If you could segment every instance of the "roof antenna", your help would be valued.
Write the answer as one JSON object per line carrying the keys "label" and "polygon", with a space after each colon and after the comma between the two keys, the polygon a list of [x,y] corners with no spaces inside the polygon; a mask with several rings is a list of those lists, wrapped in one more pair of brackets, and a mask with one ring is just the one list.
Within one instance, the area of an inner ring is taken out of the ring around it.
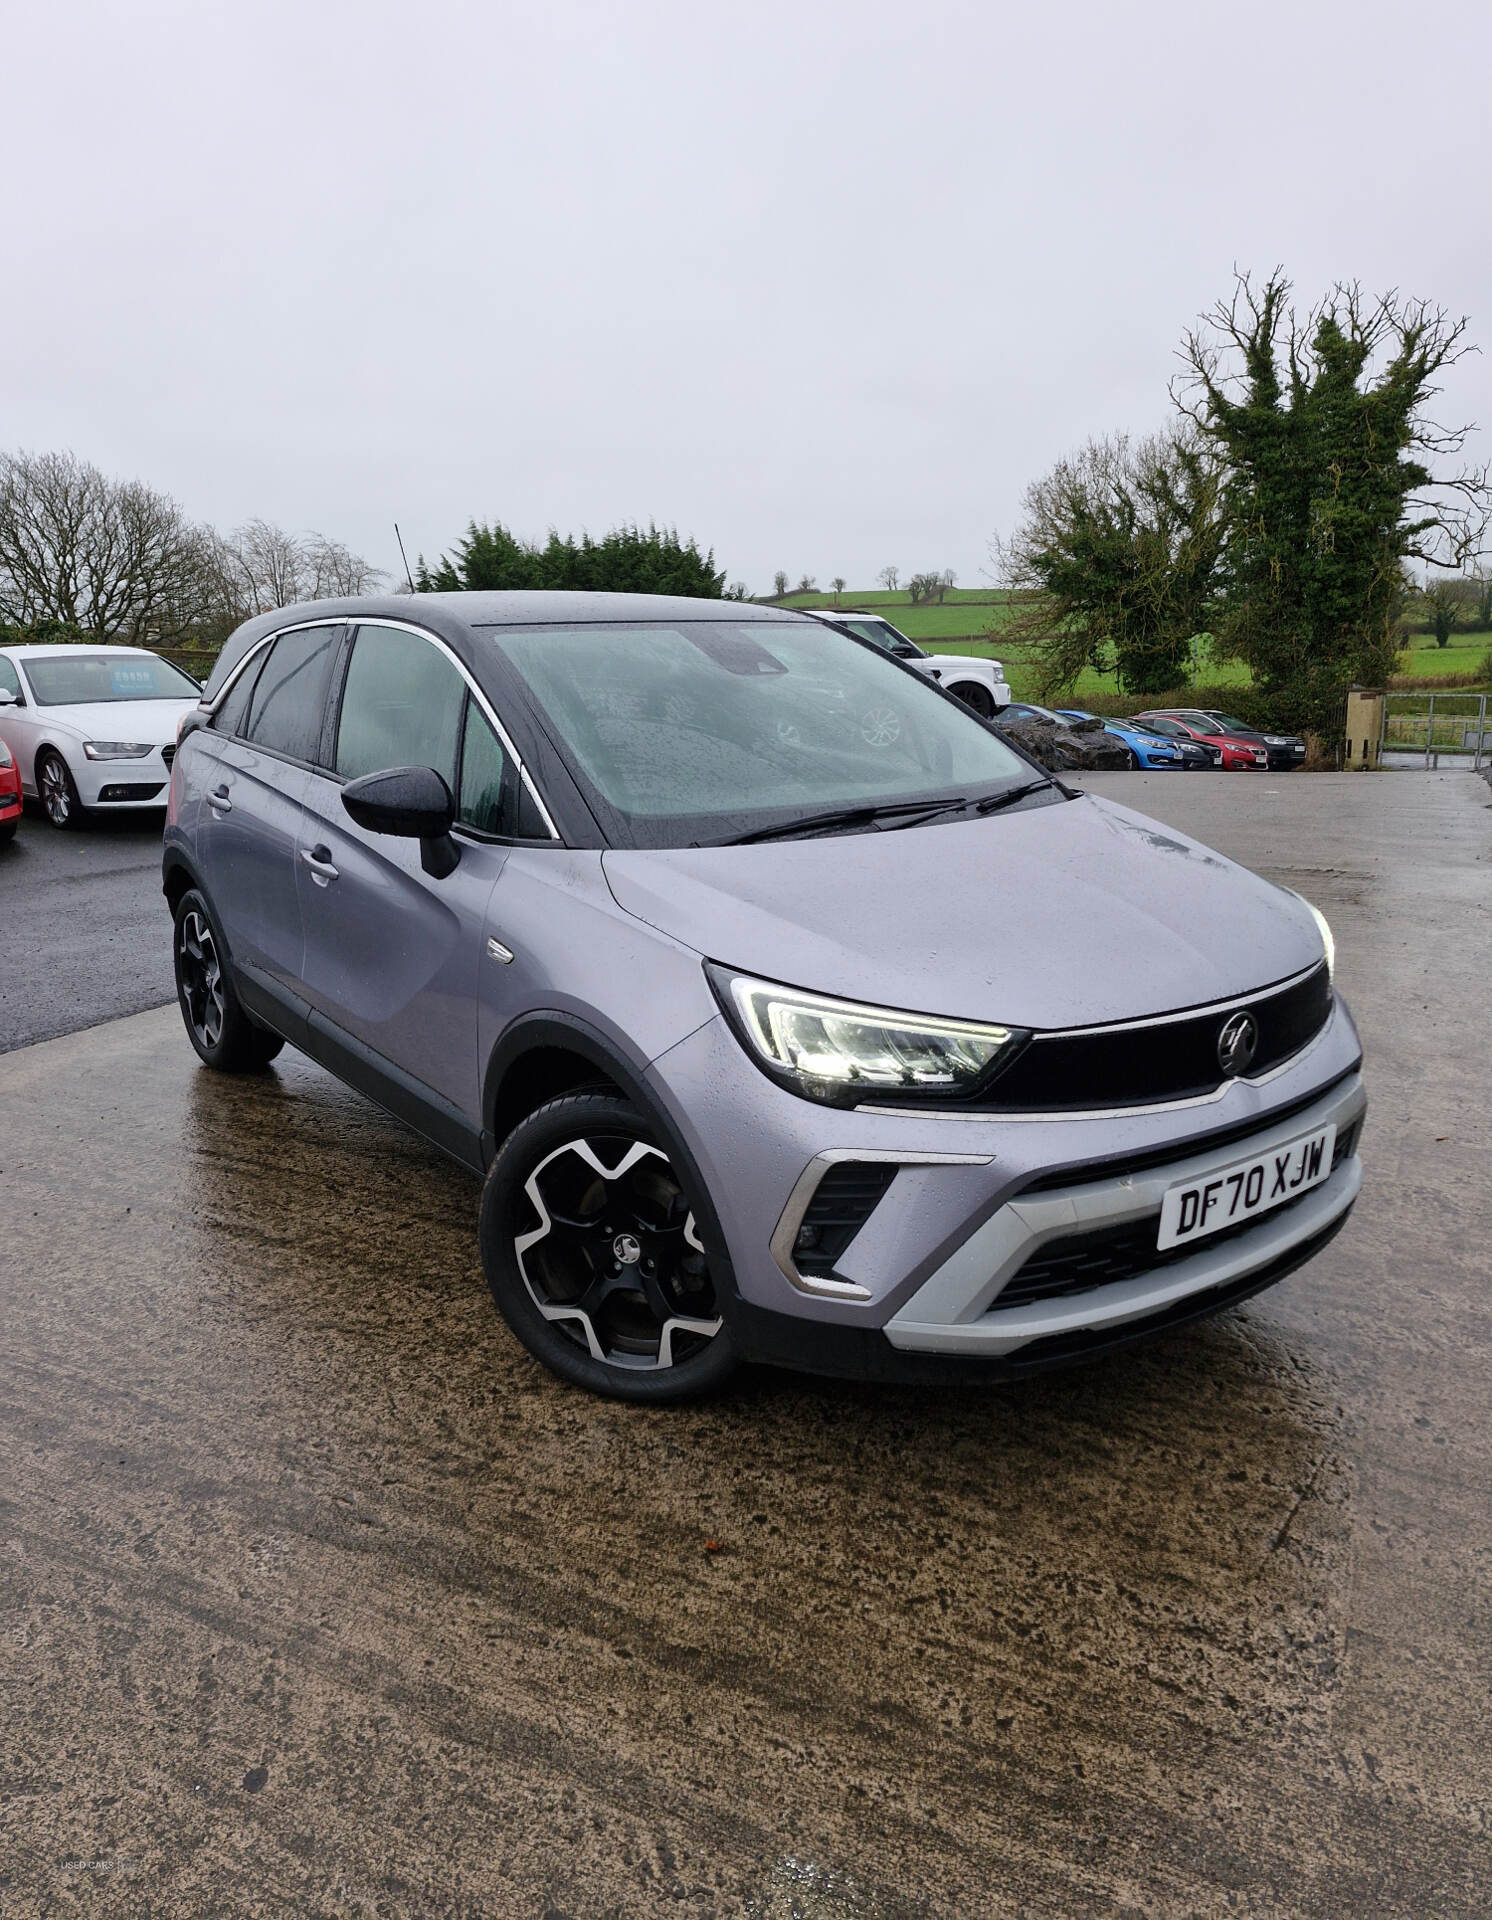
{"label": "roof antenna", "polygon": [[397,521],[394,528],[405,570],[410,593],[413,595],[416,591]]}

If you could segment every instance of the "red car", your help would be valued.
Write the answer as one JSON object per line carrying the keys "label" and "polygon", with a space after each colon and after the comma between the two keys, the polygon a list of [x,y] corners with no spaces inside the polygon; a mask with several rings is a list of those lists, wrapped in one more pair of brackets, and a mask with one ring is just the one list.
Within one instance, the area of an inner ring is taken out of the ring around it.
{"label": "red car", "polygon": [[1220,730],[1214,717],[1195,710],[1158,710],[1137,715],[1137,720],[1173,737],[1185,737],[1200,743],[1214,752],[1214,766],[1220,753],[1222,770],[1268,769],[1268,753],[1265,746]]}
{"label": "red car", "polygon": [[7,843],[14,835],[21,815],[22,803],[20,772],[9,749],[0,741],[0,845]]}

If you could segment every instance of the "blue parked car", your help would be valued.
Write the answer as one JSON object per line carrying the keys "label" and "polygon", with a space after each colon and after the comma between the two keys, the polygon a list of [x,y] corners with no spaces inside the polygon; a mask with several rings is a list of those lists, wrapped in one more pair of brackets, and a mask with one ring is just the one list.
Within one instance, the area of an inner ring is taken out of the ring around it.
{"label": "blue parked car", "polygon": [[[1130,752],[1132,769],[1184,769],[1187,763],[1176,742],[1145,730],[1130,721],[1103,719],[1104,730],[1121,741]],[[1061,718],[1085,720],[1100,717],[1081,710],[1056,710]],[[1204,757],[1198,761],[1198,766],[1207,764]]]}

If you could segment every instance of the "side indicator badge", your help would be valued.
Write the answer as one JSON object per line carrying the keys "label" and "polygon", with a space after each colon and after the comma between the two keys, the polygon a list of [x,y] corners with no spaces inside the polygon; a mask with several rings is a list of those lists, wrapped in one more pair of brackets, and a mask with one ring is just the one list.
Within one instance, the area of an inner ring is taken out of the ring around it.
{"label": "side indicator badge", "polygon": [[489,937],[487,941],[487,952],[490,957],[504,964],[512,963],[516,955],[510,949],[494,937]]}

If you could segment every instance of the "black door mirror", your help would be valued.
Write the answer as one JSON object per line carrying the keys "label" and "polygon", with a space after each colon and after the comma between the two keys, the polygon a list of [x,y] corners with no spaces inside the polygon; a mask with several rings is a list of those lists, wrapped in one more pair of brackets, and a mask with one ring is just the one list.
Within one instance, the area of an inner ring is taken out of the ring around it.
{"label": "black door mirror", "polygon": [[445,878],[459,863],[459,850],[450,835],[456,807],[448,785],[440,773],[429,767],[403,767],[372,773],[349,782],[342,790],[342,804],[354,822],[370,832],[420,840],[422,869],[436,878]]}
{"label": "black door mirror", "polygon": [[914,659],[922,657],[919,649],[910,643],[902,642],[894,642],[890,650],[895,657],[906,659]]}

